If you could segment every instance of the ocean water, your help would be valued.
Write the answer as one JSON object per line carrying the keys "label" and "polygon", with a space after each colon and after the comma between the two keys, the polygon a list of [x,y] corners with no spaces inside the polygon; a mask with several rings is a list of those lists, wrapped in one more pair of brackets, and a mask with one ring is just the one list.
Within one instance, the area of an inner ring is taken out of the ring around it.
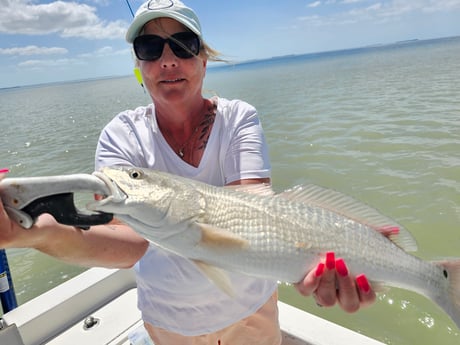
{"label": "ocean water", "polygon": [[[273,188],[278,191],[300,184],[314,183],[341,191],[375,207],[407,228],[418,241],[417,255],[430,261],[460,256],[460,54],[460,37],[301,56],[292,56],[232,66],[209,68],[205,82],[205,94],[245,100],[257,107],[269,143],[273,172]],[[10,167],[10,176],[33,176],[92,172],[94,151],[100,130],[118,112],[151,101],[132,77],[126,77],[0,90],[0,112],[1,134],[0,167]],[[389,344],[459,344],[460,331],[432,302],[414,293],[393,288],[379,293],[377,302],[371,307],[350,315],[337,308],[318,308],[312,300],[301,297],[289,286],[281,284],[280,298],[296,306]],[[29,249],[8,250],[18,301],[22,303],[79,273],[85,269],[68,265]]]}

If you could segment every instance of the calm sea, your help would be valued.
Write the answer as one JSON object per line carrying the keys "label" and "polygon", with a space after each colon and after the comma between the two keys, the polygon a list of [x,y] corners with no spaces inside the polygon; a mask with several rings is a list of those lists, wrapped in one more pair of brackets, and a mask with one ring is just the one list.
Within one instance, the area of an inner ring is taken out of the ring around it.
{"label": "calm sea", "polygon": [[[274,188],[279,191],[297,184],[314,183],[341,191],[378,208],[381,212],[403,224],[417,239],[420,258],[434,260],[460,255],[460,38],[450,38],[303,56],[293,56],[221,68],[209,68],[205,83],[206,95],[216,94],[223,97],[244,99],[257,107],[266,133],[272,159]],[[0,90],[0,108],[1,134],[0,167],[11,168],[10,176],[32,176],[92,172],[94,151],[100,130],[119,111],[149,102],[149,98],[136,83],[134,77],[119,78]],[[403,290],[391,289],[379,294],[378,302],[372,307],[352,315],[345,314],[338,308],[318,308],[311,300],[299,297],[290,286],[281,285],[281,299],[316,314],[390,344],[460,344],[460,331],[433,303],[418,295]],[[22,249],[8,251],[18,300],[22,303],[79,273],[83,269],[67,265],[32,250]]]}

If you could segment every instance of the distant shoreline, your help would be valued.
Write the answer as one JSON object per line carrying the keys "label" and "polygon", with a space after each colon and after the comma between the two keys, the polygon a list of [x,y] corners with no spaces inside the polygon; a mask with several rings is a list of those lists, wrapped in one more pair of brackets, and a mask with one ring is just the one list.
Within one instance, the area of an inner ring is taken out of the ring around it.
{"label": "distant shoreline", "polygon": [[223,69],[234,66],[241,66],[285,59],[289,59],[313,57],[320,57],[330,55],[346,54],[348,53],[359,52],[367,50],[380,49],[395,47],[399,47],[403,45],[418,44],[422,44],[460,39],[460,36],[450,36],[448,37],[426,39],[416,39],[418,38],[388,43],[380,43],[358,47],[325,51],[300,54],[290,54],[277,56],[273,56],[268,58],[247,60],[231,63],[215,65],[207,68],[214,69]]}
{"label": "distant shoreline", "polygon": [[[208,71],[216,71],[246,66],[263,63],[272,62],[285,59],[296,59],[320,57],[358,52],[368,50],[381,49],[413,44],[424,44],[434,42],[439,42],[460,39],[460,36],[450,36],[448,37],[426,39],[417,39],[417,38],[393,42],[391,43],[379,43],[365,46],[317,52],[313,52],[301,54],[290,54],[258,59],[247,60],[224,63],[212,63],[208,64]],[[130,74],[125,74],[123,75],[115,75],[90,78],[49,82],[34,84],[19,85],[6,87],[0,87],[0,92],[14,90],[22,88],[28,88],[48,86],[59,84],[85,82],[99,80],[103,80],[130,77]]]}

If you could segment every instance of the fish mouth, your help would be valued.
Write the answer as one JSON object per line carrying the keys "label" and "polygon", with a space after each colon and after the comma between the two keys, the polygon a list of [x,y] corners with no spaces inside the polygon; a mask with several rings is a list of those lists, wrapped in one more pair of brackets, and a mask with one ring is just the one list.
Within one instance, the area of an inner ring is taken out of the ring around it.
{"label": "fish mouth", "polygon": [[92,175],[98,178],[103,181],[111,194],[106,196],[102,199],[92,204],[97,204],[98,206],[102,206],[108,203],[120,203],[124,201],[128,198],[128,195],[117,185],[115,181],[114,181],[105,174],[99,171],[95,171]]}

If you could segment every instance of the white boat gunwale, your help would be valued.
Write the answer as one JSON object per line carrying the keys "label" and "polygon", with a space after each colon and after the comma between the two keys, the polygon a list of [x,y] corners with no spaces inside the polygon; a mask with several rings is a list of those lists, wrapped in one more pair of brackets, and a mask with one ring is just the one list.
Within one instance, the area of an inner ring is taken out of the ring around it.
{"label": "white boat gunwale", "polygon": [[[130,345],[128,334],[142,326],[141,314],[137,308],[135,273],[131,270],[92,268],[3,315],[2,322],[3,330],[0,326],[0,344],[17,345],[63,345],[68,344],[103,345]],[[335,345],[352,343],[356,345],[383,345],[380,342],[279,301],[280,324],[283,334],[283,345]],[[99,322],[85,331],[84,322],[89,316],[94,318]]]}

